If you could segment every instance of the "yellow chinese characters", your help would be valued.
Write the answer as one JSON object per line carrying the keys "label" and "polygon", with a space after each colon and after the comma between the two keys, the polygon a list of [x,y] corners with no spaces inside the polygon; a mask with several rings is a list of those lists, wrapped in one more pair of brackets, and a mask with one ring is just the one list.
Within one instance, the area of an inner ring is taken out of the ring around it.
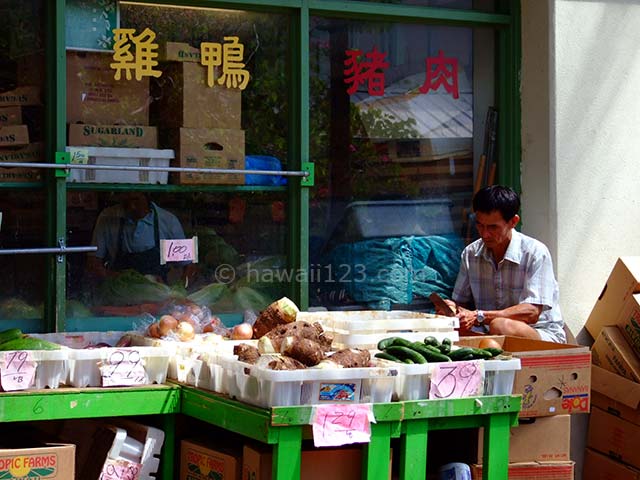
{"label": "yellow chinese characters", "polygon": [[[120,80],[124,70],[127,81],[132,79],[132,69],[135,73],[135,79],[139,80],[147,76],[159,77],[163,74],[160,70],[154,70],[154,67],[158,65],[157,59],[158,55],[157,51],[158,47],[154,42],[156,34],[147,27],[140,35],[136,36],[134,29],[114,29],[114,63],[111,63],[111,68],[116,70],[114,77],[116,80]],[[132,45],[136,48],[133,52],[131,51]]]}
{"label": "yellow chinese characters", "polygon": [[241,90],[245,89],[249,81],[250,76],[248,71],[244,69],[245,65],[243,62],[244,50],[244,45],[239,42],[239,38],[235,36],[224,37],[225,44],[206,42],[201,43],[201,64],[207,67],[207,83],[209,87],[213,87],[216,81],[215,74],[215,69],[221,66],[221,73],[217,81],[218,85],[223,85],[229,88],[237,88]]}

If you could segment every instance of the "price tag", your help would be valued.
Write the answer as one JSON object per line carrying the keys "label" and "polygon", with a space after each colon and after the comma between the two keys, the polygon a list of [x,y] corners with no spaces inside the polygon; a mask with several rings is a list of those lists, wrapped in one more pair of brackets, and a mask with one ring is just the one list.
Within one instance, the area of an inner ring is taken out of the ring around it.
{"label": "price tag", "polygon": [[371,435],[370,423],[376,421],[369,404],[327,404],[316,406],[312,426],[315,447],[332,446],[337,446],[356,443],[369,443]]}
{"label": "price tag", "polygon": [[2,358],[2,365],[0,381],[3,390],[7,391],[24,390],[34,385],[35,381],[35,375],[37,363],[33,360],[31,351],[11,351],[9,352],[4,352]]}
{"label": "price tag", "polygon": [[169,262],[181,262],[190,261],[193,263],[198,263],[198,240],[195,236],[190,239],[160,240],[161,255],[161,259],[160,263],[163,265]]}
{"label": "price tag", "polygon": [[88,164],[89,158],[89,152],[87,149],[75,148],[68,148],[68,152],[70,156],[70,164],[81,164],[85,165]]}
{"label": "price tag", "polygon": [[474,360],[470,361],[450,362],[438,363],[434,365],[434,369],[432,373],[429,394],[429,399],[441,399],[458,398],[482,395],[484,383],[484,365],[483,361]]}
{"label": "price tag", "polygon": [[102,385],[106,387],[115,386],[131,386],[148,384],[148,377],[138,350],[132,350],[115,350],[110,353],[106,361],[102,362],[100,368],[102,379]]}
{"label": "price tag", "polygon": [[139,479],[141,468],[141,464],[129,461],[125,459],[115,459],[107,458],[104,464],[99,480],[135,480]]}

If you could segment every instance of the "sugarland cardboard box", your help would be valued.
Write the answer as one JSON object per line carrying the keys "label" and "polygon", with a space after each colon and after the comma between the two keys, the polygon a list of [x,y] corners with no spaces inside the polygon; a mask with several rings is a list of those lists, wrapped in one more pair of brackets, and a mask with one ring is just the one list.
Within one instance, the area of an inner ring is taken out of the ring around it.
{"label": "sugarland cardboard box", "polygon": [[26,162],[43,162],[43,143],[32,143],[24,147],[16,149],[6,148],[0,150],[0,182],[39,182],[42,178],[42,170],[37,168],[9,167],[2,167],[3,162],[21,163]]}
{"label": "sugarland cardboard box", "polygon": [[67,122],[71,124],[80,123],[99,125],[149,125],[149,77],[145,76],[140,80],[136,80],[132,71],[132,79],[127,81],[124,71],[120,80],[113,78],[116,71],[109,66],[113,61],[112,54],[108,53],[67,51]]}
{"label": "sugarland cardboard box", "polygon": [[603,326],[616,325],[616,320],[621,313],[625,304],[634,293],[640,293],[640,257],[634,256],[625,256],[618,259],[613,268],[589,316],[586,322],[585,327],[594,339],[597,338]]}
{"label": "sugarland cardboard box", "polygon": [[241,480],[241,462],[237,453],[232,451],[223,450],[219,447],[210,446],[202,443],[191,440],[182,440],[181,444],[180,465],[180,480],[208,480],[212,479],[221,480]]}
{"label": "sugarland cardboard box", "polygon": [[[570,447],[571,415],[557,415],[528,419],[521,419],[518,426],[510,429],[509,458],[509,463],[534,462],[547,462],[570,461]],[[484,429],[480,427],[478,438],[478,450],[476,463],[483,464],[483,445]]]}
{"label": "sugarland cardboard box", "polygon": [[59,444],[49,443],[29,448],[10,449],[4,448],[0,449],[0,478],[7,479],[24,479],[28,478],[54,480],[75,480],[75,444]]}
{"label": "sugarland cardboard box", "polygon": [[11,125],[18,125],[22,124],[22,111],[20,106],[10,106],[6,107],[0,107],[0,127]]}
{"label": "sugarland cardboard box", "polygon": [[640,444],[640,425],[627,421],[620,417],[609,413],[603,410],[598,407],[594,407],[591,412],[587,440],[587,446],[595,450],[613,457],[636,468],[640,468],[640,449],[637,448]]}
{"label": "sugarland cardboard box", "polygon": [[[507,336],[488,336],[499,342],[504,350],[511,353],[521,361],[521,370],[516,371],[512,393],[522,395],[522,406],[519,417],[537,417],[577,413],[588,413],[591,384],[591,353],[587,346],[564,344]],[[475,346],[485,337],[473,336],[475,337],[461,337],[457,344]]]}
{"label": "sugarland cardboard box", "polygon": [[163,75],[153,81],[152,89],[154,101],[152,107],[154,123],[161,127],[213,128],[218,129],[241,129],[241,90],[221,86],[216,82],[211,88],[207,83],[207,67],[195,62],[168,62],[161,64]]}
{"label": "sugarland cardboard box", "polygon": [[[300,478],[306,480],[352,480],[362,478],[362,447],[306,449],[302,450]],[[242,465],[242,480],[272,480],[272,453],[271,448],[254,443],[243,446]],[[391,479],[391,459],[389,465],[389,479]],[[392,458],[393,451],[389,454]]]}
{"label": "sugarland cardboard box", "polygon": [[69,127],[69,146],[96,146],[100,147],[137,148],[157,148],[158,144],[157,128],[148,126],[104,125],[72,124]]}
{"label": "sugarland cardboard box", "polygon": [[640,471],[634,468],[619,462],[612,458],[591,449],[587,448],[585,453],[582,480],[640,480]]}
{"label": "sugarland cardboard box", "polygon": [[[167,135],[171,146],[176,152],[176,159],[171,166],[193,168],[217,168],[242,170],[245,166],[245,135],[243,130],[219,129],[182,129],[170,131]],[[244,184],[244,174],[238,174],[196,173],[180,172],[171,175],[172,183],[185,184]]]}
{"label": "sugarland cardboard box", "polygon": [[640,382],[640,361],[620,330],[617,326],[604,326],[601,331],[592,347],[592,360],[593,364],[615,373],[636,382]]}
{"label": "sugarland cardboard box", "polygon": [[[574,462],[526,462],[524,463],[510,463],[508,469],[508,480],[574,480]],[[472,480],[482,480],[482,475],[483,469],[482,465],[471,465]]]}

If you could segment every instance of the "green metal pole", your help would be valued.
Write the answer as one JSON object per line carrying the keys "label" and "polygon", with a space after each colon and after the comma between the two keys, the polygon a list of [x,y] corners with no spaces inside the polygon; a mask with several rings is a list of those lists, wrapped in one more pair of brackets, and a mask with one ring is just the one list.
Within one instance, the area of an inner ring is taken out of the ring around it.
{"label": "green metal pole", "polygon": [[511,414],[507,413],[500,414],[494,413],[489,416],[484,432],[483,474],[483,480],[508,480],[509,448]]}
{"label": "green metal pole", "polygon": [[400,480],[422,480],[426,478],[429,419],[409,419],[405,421],[405,431],[401,438],[400,465]]}
{"label": "green metal pole", "polygon": [[159,468],[161,480],[169,480],[174,478],[178,478],[178,473],[175,468],[176,450],[176,414],[167,414],[162,416],[162,426],[165,436],[162,450],[160,468]]}
{"label": "green metal pole", "polygon": [[363,465],[362,478],[368,480],[386,480],[389,478],[390,452],[391,422],[371,423],[371,439],[369,443],[364,446]]}
{"label": "green metal pole", "polygon": [[273,446],[272,475],[273,480],[291,480],[300,478],[302,439],[302,426],[287,426],[279,429],[279,441]]}

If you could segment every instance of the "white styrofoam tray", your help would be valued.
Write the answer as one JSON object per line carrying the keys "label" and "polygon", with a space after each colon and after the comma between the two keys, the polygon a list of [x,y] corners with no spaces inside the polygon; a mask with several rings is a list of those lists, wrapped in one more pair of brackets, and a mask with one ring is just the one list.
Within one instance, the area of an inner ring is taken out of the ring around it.
{"label": "white styrofoam tray", "polygon": [[[78,147],[70,146],[65,148],[67,152],[75,150],[85,151],[88,155],[88,164],[136,167],[169,167],[171,159],[175,157],[174,151],[169,149],[131,148],[100,147],[84,146]],[[106,170],[84,169],[71,168],[67,181],[71,182],[94,183],[128,183],[151,184],[168,184],[168,171]]]}

